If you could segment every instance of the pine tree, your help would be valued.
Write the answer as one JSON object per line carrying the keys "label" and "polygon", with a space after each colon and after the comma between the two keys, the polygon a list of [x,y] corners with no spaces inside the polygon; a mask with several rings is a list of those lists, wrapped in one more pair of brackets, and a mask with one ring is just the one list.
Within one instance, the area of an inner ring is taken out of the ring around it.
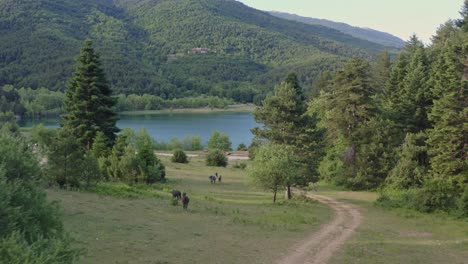
{"label": "pine tree", "polygon": [[161,161],[157,158],[154,152],[154,141],[145,129],[139,131],[137,139],[137,155],[136,155],[139,165],[141,175],[144,179],[147,184],[152,184],[156,182],[165,180],[165,168]]}
{"label": "pine tree", "polygon": [[401,148],[400,146],[398,161],[395,167],[391,171],[387,179],[386,180],[387,184],[395,188],[401,189],[405,189],[417,187],[421,187],[423,184],[427,174],[429,166],[429,159],[427,151],[427,145],[426,143],[427,135],[422,132],[417,134],[408,133]]}
{"label": "pine tree", "polygon": [[430,126],[427,116],[428,109],[431,105],[431,95],[429,90],[428,81],[429,72],[428,65],[429,64],[425,53],[424,47],[420,46],[415,51],[408,66],[408,73],[403,82],[403,89],[401,92],[401,102],[399,110],[403,112],[403,117],[402,124],[407,132],[417,133],[430,127]]}
{"label": "pine tree", "polygon": [[384,151],[379,149],[379,143],[377,147],[370,145],[374,134],[378,134],[381,129],[376,126],[377,122],[370,122],[375,114],[375,107],[372,99],[375,91],[371,84],[369,64],[362,59],[353,59],[345,65],[343,69],[336,73],[329,92],[322,93],[320,98],[311,105],[318,112],[323,111],[320,115],[322,119],[321,124],[327,131],[327,155],[320,164],[320,174],[325,178],[338,184],[344,185],[358,189],[375,187],[381,179],[373,173],[376,172],[369,169],[374,161],[370,157],[383,155]]}
{"label": "pine tree", "polygon": [[85,150],[83,148],[72,134],[72,131],[62,128],[59,132],[56,139],[49,148],[47,169],[50,180],[58,184],[62,188],[69,187],[78,188],[81,184],[82,168]]}
{"label": "pine tree", "polygon": [[[252,130],[257,139],[265,139],[275,144],[280,144],[292,146],[301,158],[301,162],[303,166],[302,178],[297,178],[294,184],[305,185],[311,182],[317,181],[318,177],[317,169],[322,150],[321,146],[323,134],[321,130],[317,129],[317,120],[315,116],[309,116],[307,113],[307,106],[305,102],[305,98],[296,75],[292,72],[275,90],[274,95],[268,97],[264,100],[263,105],[254,111],[254,117],[257,122],[264,124],[263,128],[256,128]],[[290,186],[288,186],[288,193],[290,197]]]}
{"label": "pine tree", "polygon": [[429,152],[431,160],[431,173],[434,177],[454,180],[461,186],[468,184],[468,158],[467,154],[468,146],[468,133],[466,123],[468,119],[468,100],[464,97],[468,88],[468,60],[466,59],[468,52],[468,47],[464,46],[468,37],[464,33],[462,38],[453,37],[450,41],[447,41],[434,67],[433,78],[433,93],[435,97],[434,104],[429,115],[430,120],[435,125],[429,132],[429,136],[428,143],[430,147]]}
{"label": "pine tree", "polygon": [[110,150],[106,144],[106,139],[104,133],[100,131],[98,131],[94,140],[94,143],[91,149],[91,152],[95,158],[99,158],[106,157],[110,154]]}
{"label": "pine tree", "polygon": [[431,104],[431,96],[428,84],[429,68],[429,63],[423,43],[415,36],[412,37],[398,59],[393,69],[388,82],[380,99],[384,117],[393,121],[397,127],[402,131],[398,136],[401,141],[407,132],[416,133],[428,128],[430,124],[427,118],[427,112]]}
{"label": "pine tree", "polygon": [[372,73],[373,85],[376,91],[380,92],[381,91],[382,91],[390,78],[391,71],[392,65],[391,59],[389,54],[386,50],[378,55],[377,59],[375,63],[372,68]]}
{"label": "pine tree", "polygon": [[106,79],[103,71],[100,65],[99,57],[94,50],[91,40],[86,40],[78,58],[75,72],[69,81],[67,87],[65,105],[67,113],[62,117],[63,121],[63,127],[68,128],[86,149],[90,150],[92,146],[97,132],[100,131],[104,134],[107,140],[107,144],[111,146],[115,140],[116,134],[119,130],[116,126],[117,116],[113,108],[117,101],[111,96],[112,92]]}
{"label": "pine tree", "polygon": [[264,128],[255,128],[252,131],[257,138],[266,139],[274,143],[281,144],[294,145],[297,133],[302,124],[302,116],[306,111],[306,106],[304,96],[298,82],[296,74],[290,74],[275,90],[275,94],[266,98],[263,103],[262,107],[257,108],[254,113],[254,117],[257,122],[264,124]]}
{"label": "pine tree", "polygon": [[331,133],[339,133],[352,142],[359,137],[359,128],[361,124],[369,120],[375,109],[372,103],[371,97],[374,93],[374,89],[371,85],[370,76],[370,67],[368,63],[360,59],[353,59],[343,67],[344,68],[336,73],[332,90],[327,96],[329,111],[327,130]]}

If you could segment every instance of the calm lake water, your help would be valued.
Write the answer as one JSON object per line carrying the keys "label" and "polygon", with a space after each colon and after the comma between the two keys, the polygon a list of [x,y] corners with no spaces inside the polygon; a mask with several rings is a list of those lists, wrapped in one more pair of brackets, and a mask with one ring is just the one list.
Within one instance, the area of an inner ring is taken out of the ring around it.
{"label": "calm lake water", "polygon": [[[232,113],[220,112],[218,113],[161,113],[149,115],[121,116],[117,124],[118,128],[130,128],[136,131],[142,128],[146,129],[154,139],[158,141],[162,140],[168,142],[171,138],[175,137],[182,140],[185,136],[200,136],[205,145],[212,133],[216,130],[229,135],[234,150],[241,142],[248,146],[252,142],[253,136],[249,129],[258,126],[251,113]],[[52,128],[58,127],[58,119],[53,120],[30,121],[20,124],[24,127],[30,127],[40,123],[47,127]]]}

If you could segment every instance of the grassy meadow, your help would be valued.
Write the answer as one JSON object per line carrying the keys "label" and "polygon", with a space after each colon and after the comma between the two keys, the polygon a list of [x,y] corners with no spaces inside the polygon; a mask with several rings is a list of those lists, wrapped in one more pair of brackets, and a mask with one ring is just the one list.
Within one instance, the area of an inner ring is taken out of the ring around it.
{"label": "grassy meadow", "polygon": [[[49,190],[48,194],[51,200],[59,200],[62,206],[66,228],[71,232],[77,246],[86,249],[82,262],[87,263],[272,263],[288,253],[290,249],[333,217],[333,212],[324,205],[302,198],[286,201],[281,198],[277,204],[271,203],[272,195],[250,185],[245,170],[232,168],[234,164],[246,161],[231,161],[227,168],[205,167],[203,157],[194,157],[189,164],[172,164],[169,157],[160,157],[167,167],[168,182],[162,185],[131,187],[113,184],[102,184],[96,189],[96,193]],[[468,263],[468,222],[439,214],[428,215],[409,210],[381,208],[373,204],[378,194],[370,192],[348,192],[323,184],[319,184],[317,193],[360,206],[363,216],[363,222],[356,233],[332,259],[329,263]],[[180,205],[172,206],[169,192],[174,188],[188,193],[190,198],[189,211],[184,211]],[[223,175],[221,184],[211,185],[207,177],[215,172]]]}
{"label": "grassy meadow", "polygon": [[378,195],[370,192],[353,192],[343,191],[323,184],[318,187],[320,193],[333,198],[360,206],[363,213],[363,222],[357,232],[331,260],[330,263],[358,263],[367,264],[386,263],[437,264],[441,263],[460,264],[468,263],[468,220],[457,220],[443,214],[425,214],[405,209],[391,209],[378,207],[374,203]]}
{"label": "grassy meadow", "polygon": [[[288,252],[291,247],[333,217],[332,211],[324,205],[305,199],[298,199],[287,202],[281,199],[277,204],[272,204],[272,195],[257,189],[250,185],[244,170],[231,168],[236,162],[232,161],[227,168],[219,168],[205,167],[203,157],[192,158],[189,164],[172,164],[169,157],[161,157],[167,168],[168,183],[151,187],[127,188],[125,186],[101,185],[96,191],[101,194],[81,192],[70,192],[58,190],[49,190],[48,194],[51,200],[58,200],[62,204],[65,225],[76,241],[76,245],[87,250],[82,263],[271,263]],[[172,188],[187,192],[190,198],[189,211],[184,211],[181,206],[172,206],[169,192]],[[223,175],[221,184],[211,185],[207,177],[216,172]]]}

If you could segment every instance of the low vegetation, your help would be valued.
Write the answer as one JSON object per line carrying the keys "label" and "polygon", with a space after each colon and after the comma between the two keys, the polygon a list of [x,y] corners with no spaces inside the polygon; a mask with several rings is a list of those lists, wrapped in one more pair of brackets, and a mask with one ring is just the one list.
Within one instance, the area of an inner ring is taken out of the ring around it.
{"label": "low vegetation", "polygon": [[182,150],[179,149],[174,151],[173,156],[171,159],[172,162],[177,163],[189,163],[189,162],[188,158],[186,154],[183,150]]}
{"label": "low vegetation", "polygon": [[72,246],[71,241],[63,226],[59,209],[56,203],[48,201],[44,192],[41,188],[42,184],[41,177],[43,172],[24,139],[0,131],[0,213],[1,217],[0,222],[0,263],[75,263],[78,259],[80,250]]}
{"label": "low vegetation", "polygon": [[224,152],[218,149],[212,149],[214,150],[210,150],[208,154],[206,156],[206,164],[207,166],[218,167],[226,167],[228,164],[228,159],[224,153]]}

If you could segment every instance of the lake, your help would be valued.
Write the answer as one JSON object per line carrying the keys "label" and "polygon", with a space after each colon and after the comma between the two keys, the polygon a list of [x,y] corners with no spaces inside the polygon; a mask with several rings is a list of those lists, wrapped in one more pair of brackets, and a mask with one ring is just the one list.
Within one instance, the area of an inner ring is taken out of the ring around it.
{"label": "lake", "polygon": [[[142,128],[146,129],[154,139],[158,141],[162,140],[168,142],[172,138],[182,139],[187,136],[200,136],[205,145],[213,132],[217,130],[228,135],[232,143],[234,150],[241,142],[249,146],[254,136],[249,130],[259,125],[253,119],[252,113],[217,112],[211,113],[175,113],[160,113],[148,115],[137,115],[121,116],[117,124],[118,128],[130,128],[136,131]],[[58,119],[37,121],[27,121],[19,125],[26,127],[30,127],[41,123],[50,128],[54,128],[58,127]]]}

